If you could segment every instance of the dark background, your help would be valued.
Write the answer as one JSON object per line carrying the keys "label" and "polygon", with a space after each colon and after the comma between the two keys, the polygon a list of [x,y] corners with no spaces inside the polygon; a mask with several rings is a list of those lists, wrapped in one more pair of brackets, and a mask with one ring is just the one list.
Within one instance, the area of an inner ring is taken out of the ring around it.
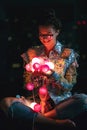
{"label": "dark background", "polygon": [[42,1],[38,0],[5,0],[1,0],[0,3],[0,98],[6,96],[14,96],[19,93],[19,91],[23,84],[22,75],[23,73],[22,60],[20,56],[28,47],[39,44],[39,42],[36,36],[36,29],[34,25],[36,21],[36,16],[38,15],[40,7],[41,8],[45,8],[50,7],[55,9],[56,13],[56,14],[61,20],[63,25],[63,29],[60,36],[60,40],[64,45],[65,43],[68,47],[72,48],[78,52],[80,56],[78,63],[79,61],[78,76],[77,83],[74,88],[73,91],[87,93],[87,82],[86,84],[87,78],[87,56],[86,51],[87,51],[86,47],[87,41],[87,15],[86,10],[87,6],[86,5],[85,0],[47,0]]}

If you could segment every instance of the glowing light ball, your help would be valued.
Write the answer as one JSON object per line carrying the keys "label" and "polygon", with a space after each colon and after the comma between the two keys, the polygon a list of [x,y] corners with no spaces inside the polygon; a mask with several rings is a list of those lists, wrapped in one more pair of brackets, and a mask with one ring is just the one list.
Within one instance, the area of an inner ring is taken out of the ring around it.
{"label": "glowing light ball", "polygon": [[40,112],[41,110],[41,105],[35,102],[32,102],[29,107],[35,111],[36,112]]}
{"label": "glowing light ball", "polygon": [[49,66],[45,64],[46,65],[42,65],[41,67],[41,71],[45,73],[50,70]]}
{"label": "glowing light ball", "polygon": [[40,64],[38,63],[34,63],[33,66],[34,70],[36,71],[40,70]]}
{"label": "glowing light ball", "polygon": [[35,102],[33,102],[28,106],[34,110],[34,105],[38,104]]}
{"label": "glowing light ball", "polygon": [[54,63],[53,63],[49,61],[50,62],[45,62],[46,66],[47,64],[51,70],[54,70]]}
{"label": "glowing light ball", "polygon": [[31,83],[27,83],[26,85],[26,89],[30,91],[34,89],[34,85]]}
{"label": "glowing light ball", "polygon": [[32,65],[36,63],[39,63],[40,65],[40,59],[36,57],[32,59]]}
{"label": "glowing light ball", "polygon": [[37,63],[41,64],[39,65],[44,64],[44,59],[40,57],[34,57],[32,60],[32,65],[36,63]]}
{"label": "glowing light ball", "polygon": [[26,64],[25,67],[26,71],[30,71],[31,69],[30,64]]}
{"label": "glowing light ball", "polygon": [[46,87],[45,86],[41,86],[43,87],[39,88],[39,94],[42,95],[47,95],[48,91]]}
{"label": "glowing light ball", "polygon": [[34,111],[39,112],[41,111],[41,105],[39,104],[35,104],[34,107]]}

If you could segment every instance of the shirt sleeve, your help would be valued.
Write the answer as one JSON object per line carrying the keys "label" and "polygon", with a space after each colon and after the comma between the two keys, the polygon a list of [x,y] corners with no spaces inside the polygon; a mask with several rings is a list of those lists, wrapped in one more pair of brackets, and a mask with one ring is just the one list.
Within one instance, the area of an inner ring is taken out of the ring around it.
{"label": "shirt sleeve", "polygon": [[52,74],[52,76],[55,80],[56,83],[60,84],[63,88],[67,90],[67,89],[70,90],[71,90],[76,83],[77,72],[78,62],[77,64],[77,59],[79,55],[72,50],[71,51],[71,52],[68,58],[65,59],[65,62],[64,75],[58,74],[58,73],[54,71]]}

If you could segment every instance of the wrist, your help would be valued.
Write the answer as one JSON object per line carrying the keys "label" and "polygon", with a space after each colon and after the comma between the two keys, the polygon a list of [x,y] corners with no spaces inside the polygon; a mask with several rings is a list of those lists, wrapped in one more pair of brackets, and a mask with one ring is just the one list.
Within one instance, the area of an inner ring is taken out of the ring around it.
{"label": "wrist", "polygon": [[58,80],[60,77],[60,75],[54,71],[51,75],[55,80]]}

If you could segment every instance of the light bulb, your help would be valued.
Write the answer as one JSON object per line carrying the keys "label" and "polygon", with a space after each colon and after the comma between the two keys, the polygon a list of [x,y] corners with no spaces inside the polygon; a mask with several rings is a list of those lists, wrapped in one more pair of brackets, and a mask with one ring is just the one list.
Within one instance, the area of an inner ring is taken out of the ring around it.
{"label": "light bulb", "polygon": [[33,90],[34,89],[34,85],[31,83],[27,83],[26,85],[26,89],[29,90]]}

